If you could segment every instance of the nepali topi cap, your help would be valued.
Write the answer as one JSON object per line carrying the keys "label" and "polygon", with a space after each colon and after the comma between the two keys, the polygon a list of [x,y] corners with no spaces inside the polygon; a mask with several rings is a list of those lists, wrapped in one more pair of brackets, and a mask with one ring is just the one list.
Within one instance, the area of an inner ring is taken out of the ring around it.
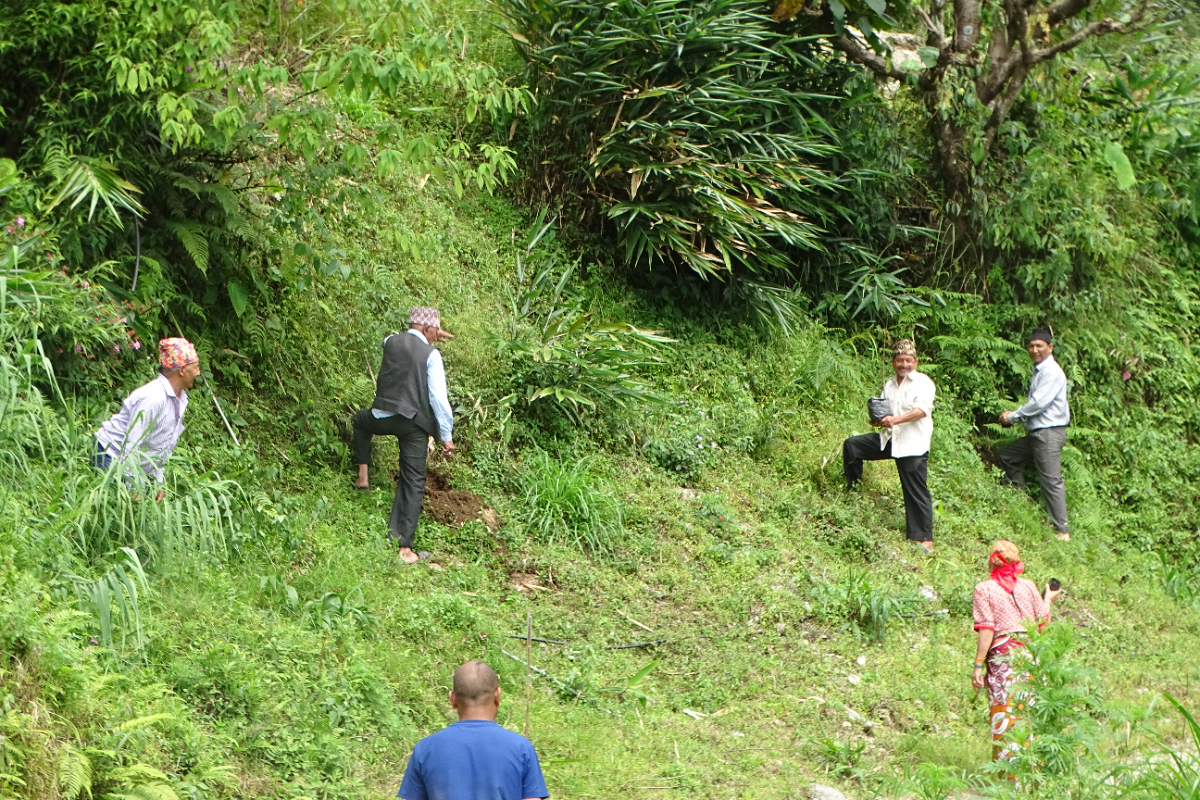
{"label": "nepali topi cap", "polygon": [[408,319],[408,324],[426,326],[432,327],[440,329],[440,314],[436,309],[425,307],[412,307]]}
{"label": "nepali topi cap", "polygon": [[168,372],[180,369],[199,360],[195,347],[190,341],[182,338],[166,338],[159,341],[159,354],[161,367]]}
{"label": "nepali topi cap", "polygon": [[900,355],[909,355],[915,358],[917,355],[915,344],[911,339],[903,339],[894,343],[892,350],[893,357]]}

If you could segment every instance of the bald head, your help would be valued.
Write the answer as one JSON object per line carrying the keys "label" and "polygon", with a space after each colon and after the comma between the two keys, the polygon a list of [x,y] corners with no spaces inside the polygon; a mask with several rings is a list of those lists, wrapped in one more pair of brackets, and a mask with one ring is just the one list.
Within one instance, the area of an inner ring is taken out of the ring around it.
{"label": "bald head", "polygon": [[452,688],[457,707],[464,708],[493,704],[499,685],[497,673],[488,665],[479,661],[468,661],[454,672]]}

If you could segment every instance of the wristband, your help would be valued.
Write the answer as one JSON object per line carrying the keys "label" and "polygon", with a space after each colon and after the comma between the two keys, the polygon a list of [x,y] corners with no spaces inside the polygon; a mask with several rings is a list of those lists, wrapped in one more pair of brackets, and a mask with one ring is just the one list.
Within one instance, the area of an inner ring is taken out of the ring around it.
{"label": "wristband", "polygon": [[974,663],[974,668],[977,669],[983,669],[985,665],[981,663]]}

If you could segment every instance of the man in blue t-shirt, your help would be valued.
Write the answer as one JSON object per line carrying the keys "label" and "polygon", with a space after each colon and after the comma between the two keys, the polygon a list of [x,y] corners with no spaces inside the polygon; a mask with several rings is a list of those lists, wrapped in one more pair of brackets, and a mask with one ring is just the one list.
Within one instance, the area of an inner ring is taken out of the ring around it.
{"label": "man in blue t-shirt", "polygon": [[455,671],[449,701],[459,716],[459,721],[419,741],[410,758],[398,795],[402,800],[532,800],[549,796],[535,750],[525,737],[505,729],[495,722],[500,703],[501,694],[497,675],[491,667],[479,661],[469,661]]}

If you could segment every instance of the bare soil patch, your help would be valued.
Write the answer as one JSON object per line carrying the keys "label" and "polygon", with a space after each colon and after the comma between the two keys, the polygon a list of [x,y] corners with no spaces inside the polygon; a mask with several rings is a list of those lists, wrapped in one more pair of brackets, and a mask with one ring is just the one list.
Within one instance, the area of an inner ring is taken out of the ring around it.
{"label": "bare soil patch", "polygon": [[426,512],[438,523],[449,526],[458,527],[471,520],[483,520],[490,531],[498,530],[502,525],[494,510],[484,505],[478,496],[469,491],[455,490],[451,486],[448,475],[439,471],[429,470],[426,477],[425,500]]}

